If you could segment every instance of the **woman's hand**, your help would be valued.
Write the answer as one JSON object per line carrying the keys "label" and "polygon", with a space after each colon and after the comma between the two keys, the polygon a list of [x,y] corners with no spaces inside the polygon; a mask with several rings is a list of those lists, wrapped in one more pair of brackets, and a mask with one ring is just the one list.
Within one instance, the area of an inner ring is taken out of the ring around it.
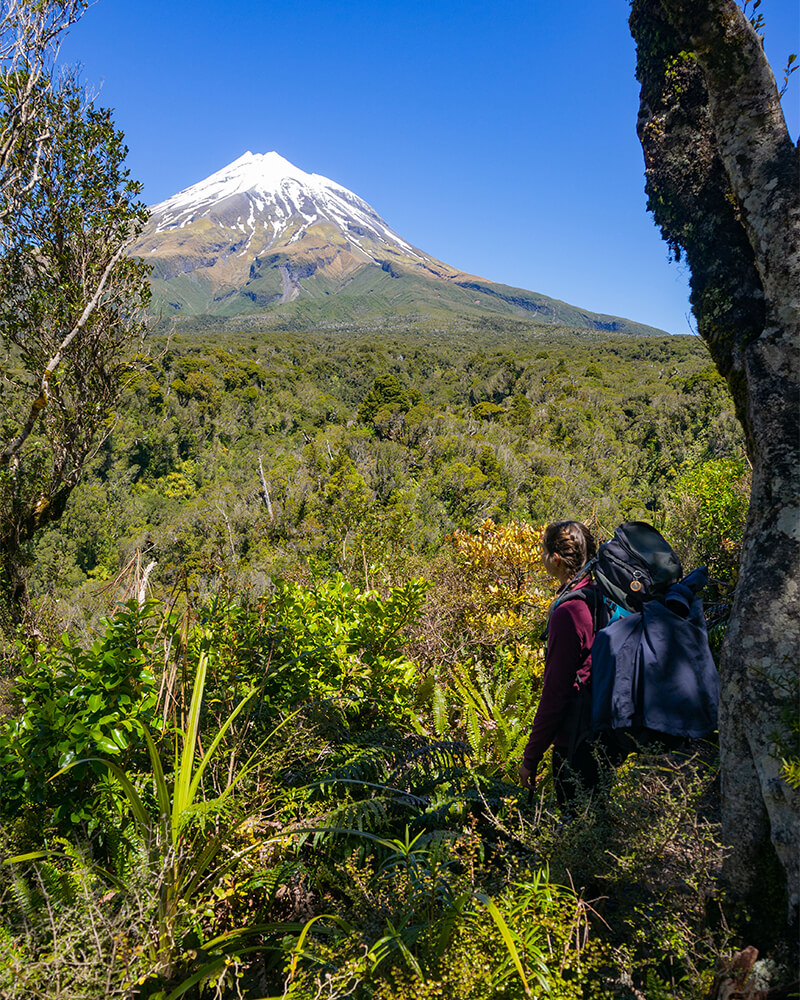
{"label": "woman's hand", "polygon": [[524,762],[519,767],[519,780],[523,788],[527,788],[533,790],[535,783],[535,772],[527,768]]}

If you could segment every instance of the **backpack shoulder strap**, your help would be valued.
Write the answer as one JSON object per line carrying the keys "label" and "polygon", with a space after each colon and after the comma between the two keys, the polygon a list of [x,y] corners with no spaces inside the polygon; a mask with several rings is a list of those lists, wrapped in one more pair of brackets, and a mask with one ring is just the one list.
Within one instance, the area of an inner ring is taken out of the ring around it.
{"label": "backpack shoulder strap", "polygon": [[582,587],[565,593],[555,601],[548,615],[548,623],[541,636],[541,641],[546,641],[549,628],[549,620],[554,611],[568,601],[579,600],[585,603],[589,608],[592,614],[593,626],[594,634],[600,626],[599,613],[602,606],[602,600],[601,596],[595,587]]}
{"label": "backpack shoulder strap", "polygon": [[592,608],[597,604],[598,593],[595,587],[584,587],[569,592],[563,595],[554,605],[552,610],[566,602],[572,600],[581,600]]}

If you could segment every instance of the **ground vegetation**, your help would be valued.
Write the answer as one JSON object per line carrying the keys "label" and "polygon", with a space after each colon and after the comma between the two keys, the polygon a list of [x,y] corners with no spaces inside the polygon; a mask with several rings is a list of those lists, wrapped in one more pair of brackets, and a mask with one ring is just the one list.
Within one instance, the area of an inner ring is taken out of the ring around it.
{"label": "ground vegetation", "polygon": [[[719,829],[716,749],[712,743],[631,757],[609,783],[601,804],[584,802],[569,823],[559,814],[545,769],[531,803],[514,780],[542,686],[542,629],[553,592],[539,565],[541,524],[568,507],[604,535],[624,516],[648,516],[681,544],[686,568],[713,557],[720,632],[735,575],[748,483],[740,435],[722,386],[698,341],[512,332],[508,345],[470,331],[384,333],[352,330],[305,335],[243,333],[224,342],[201,332],[156,343],[126,405],[61,520],[40,537],[30,579],[40,639],[6,644],[5,714],[0,725],[3,938],[0,944],[2,991],[9,997],[56,997],[408,997],[704,998],[727,974],[739,942],[718,878],[726,849]],[[749,970],[750,984],[783,982],[791,956],[778,951]]]}

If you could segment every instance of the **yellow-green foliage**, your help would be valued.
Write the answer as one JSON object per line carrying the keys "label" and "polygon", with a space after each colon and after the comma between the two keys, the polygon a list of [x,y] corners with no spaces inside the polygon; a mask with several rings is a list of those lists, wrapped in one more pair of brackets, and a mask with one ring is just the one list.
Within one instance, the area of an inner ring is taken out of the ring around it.
{"label": "yellow-green foliage", "polygon": [[707,565],[711,576],[733,585],[738,577],[738,565],[750,494],[750,472],[743,461],[731,458],[710,460],[685,471],[676,482],[667,509],[669,530],[686,570],[702,565]]}
{"label": "yellow-green foliage", "polygon": [[467,623],[488,633],[493,639],[535,642],[534,634],[542,630],[553,593],[541,563],[541,546],[543,529],[518,520],[499,525],[486,518],[473,533],[457,529],[453,536],[453,543],[465,576],[470,604],[465,613]]}

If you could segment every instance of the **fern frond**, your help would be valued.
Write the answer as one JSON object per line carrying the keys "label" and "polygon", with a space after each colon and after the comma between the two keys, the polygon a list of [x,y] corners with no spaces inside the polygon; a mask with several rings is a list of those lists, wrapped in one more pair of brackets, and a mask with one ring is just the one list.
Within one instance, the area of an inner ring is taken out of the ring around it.
{"label": "fern frond", "polygon": [[450,730],[450,725],[449,714],[447,708],[447,702],[442,688],[438,685],[433,689],[432,704],[432,712],[435,731],[440,738],[444,737]]}
{"label": "fern frond", "polygon": [[315,836],[315,842],[321,840],[324,835],[341,830],[357,830],[361,832],[374,832],[389,825],[389,811],[395,803],[395,799],[391,796],[366,799],[345,803],[341,806],[333,810],[324,818],[320,833]]}
{"label": "fern frond", "polygon": [[11,892],[18,909],[25,918],[31,918],[36,911],[40,898],[32,889],[28,881],[15,869],[11,879]]}
{"label": "fern frond", "polygon": [[507,710],[512,706],[516,705],[520,695],[522,686],[526,679],[520,676],[515,676],[505,686],[500,700],[503,708]]}
{"label": "fern frond", "polygon": [[335,782],[339,779],[361,780],[379,783],[386,776],[388,760],[393,754],[384,747],[372,745],[364,746],[346,744],[336,748],[329,761],[325,762],[324,775],[319,785],[323,787],[330,782]]}
{"label": "fern frond", "polygon": [[474,754],[478,754],[482,746],[482,739],[483,733],[478,719],[478,715],[472,705],[468,705],[467,709],[466,728],[471,748]]}
{"label": "fern frond", "polygon": [[454,672],[452,676],[453,687],[461,700],[463,709],[467,712],[471,709],[476,713],[485,717],[491,714],[487,697],[487,692],[483,687],[479,688],[462,668],[461,673]]}
{"label": "fern frond", "polygon": [[74,870],[70,869],[64,870],[54,863],[47,859],[42,859],[37,862],[36,866],[43,891],[51,899],[60,904],[68,906],[74,904],[77,894],[77,888]]}
{"label": "fern frond", "polygon": [[430,789],[439,784],[461,778],[468,768],[468,759],[470,755],[470,748],[465,742],[457,740],[430,740],[415,735],[407,739],[403,754],[399,756],[394,770],[389,776],[387,783],[397,787],[404,787],[418,795],[424,795],[426,789]]}
{"label": "fern frond", "polygon": [[269,869],[261,871],[245,882],[244,889],[251,892],[256,889],[261,889],[265,890],[269,904],[273,901],[279,888],[288,883],[292,877],[302,866],[295,862],[281,864]]}

